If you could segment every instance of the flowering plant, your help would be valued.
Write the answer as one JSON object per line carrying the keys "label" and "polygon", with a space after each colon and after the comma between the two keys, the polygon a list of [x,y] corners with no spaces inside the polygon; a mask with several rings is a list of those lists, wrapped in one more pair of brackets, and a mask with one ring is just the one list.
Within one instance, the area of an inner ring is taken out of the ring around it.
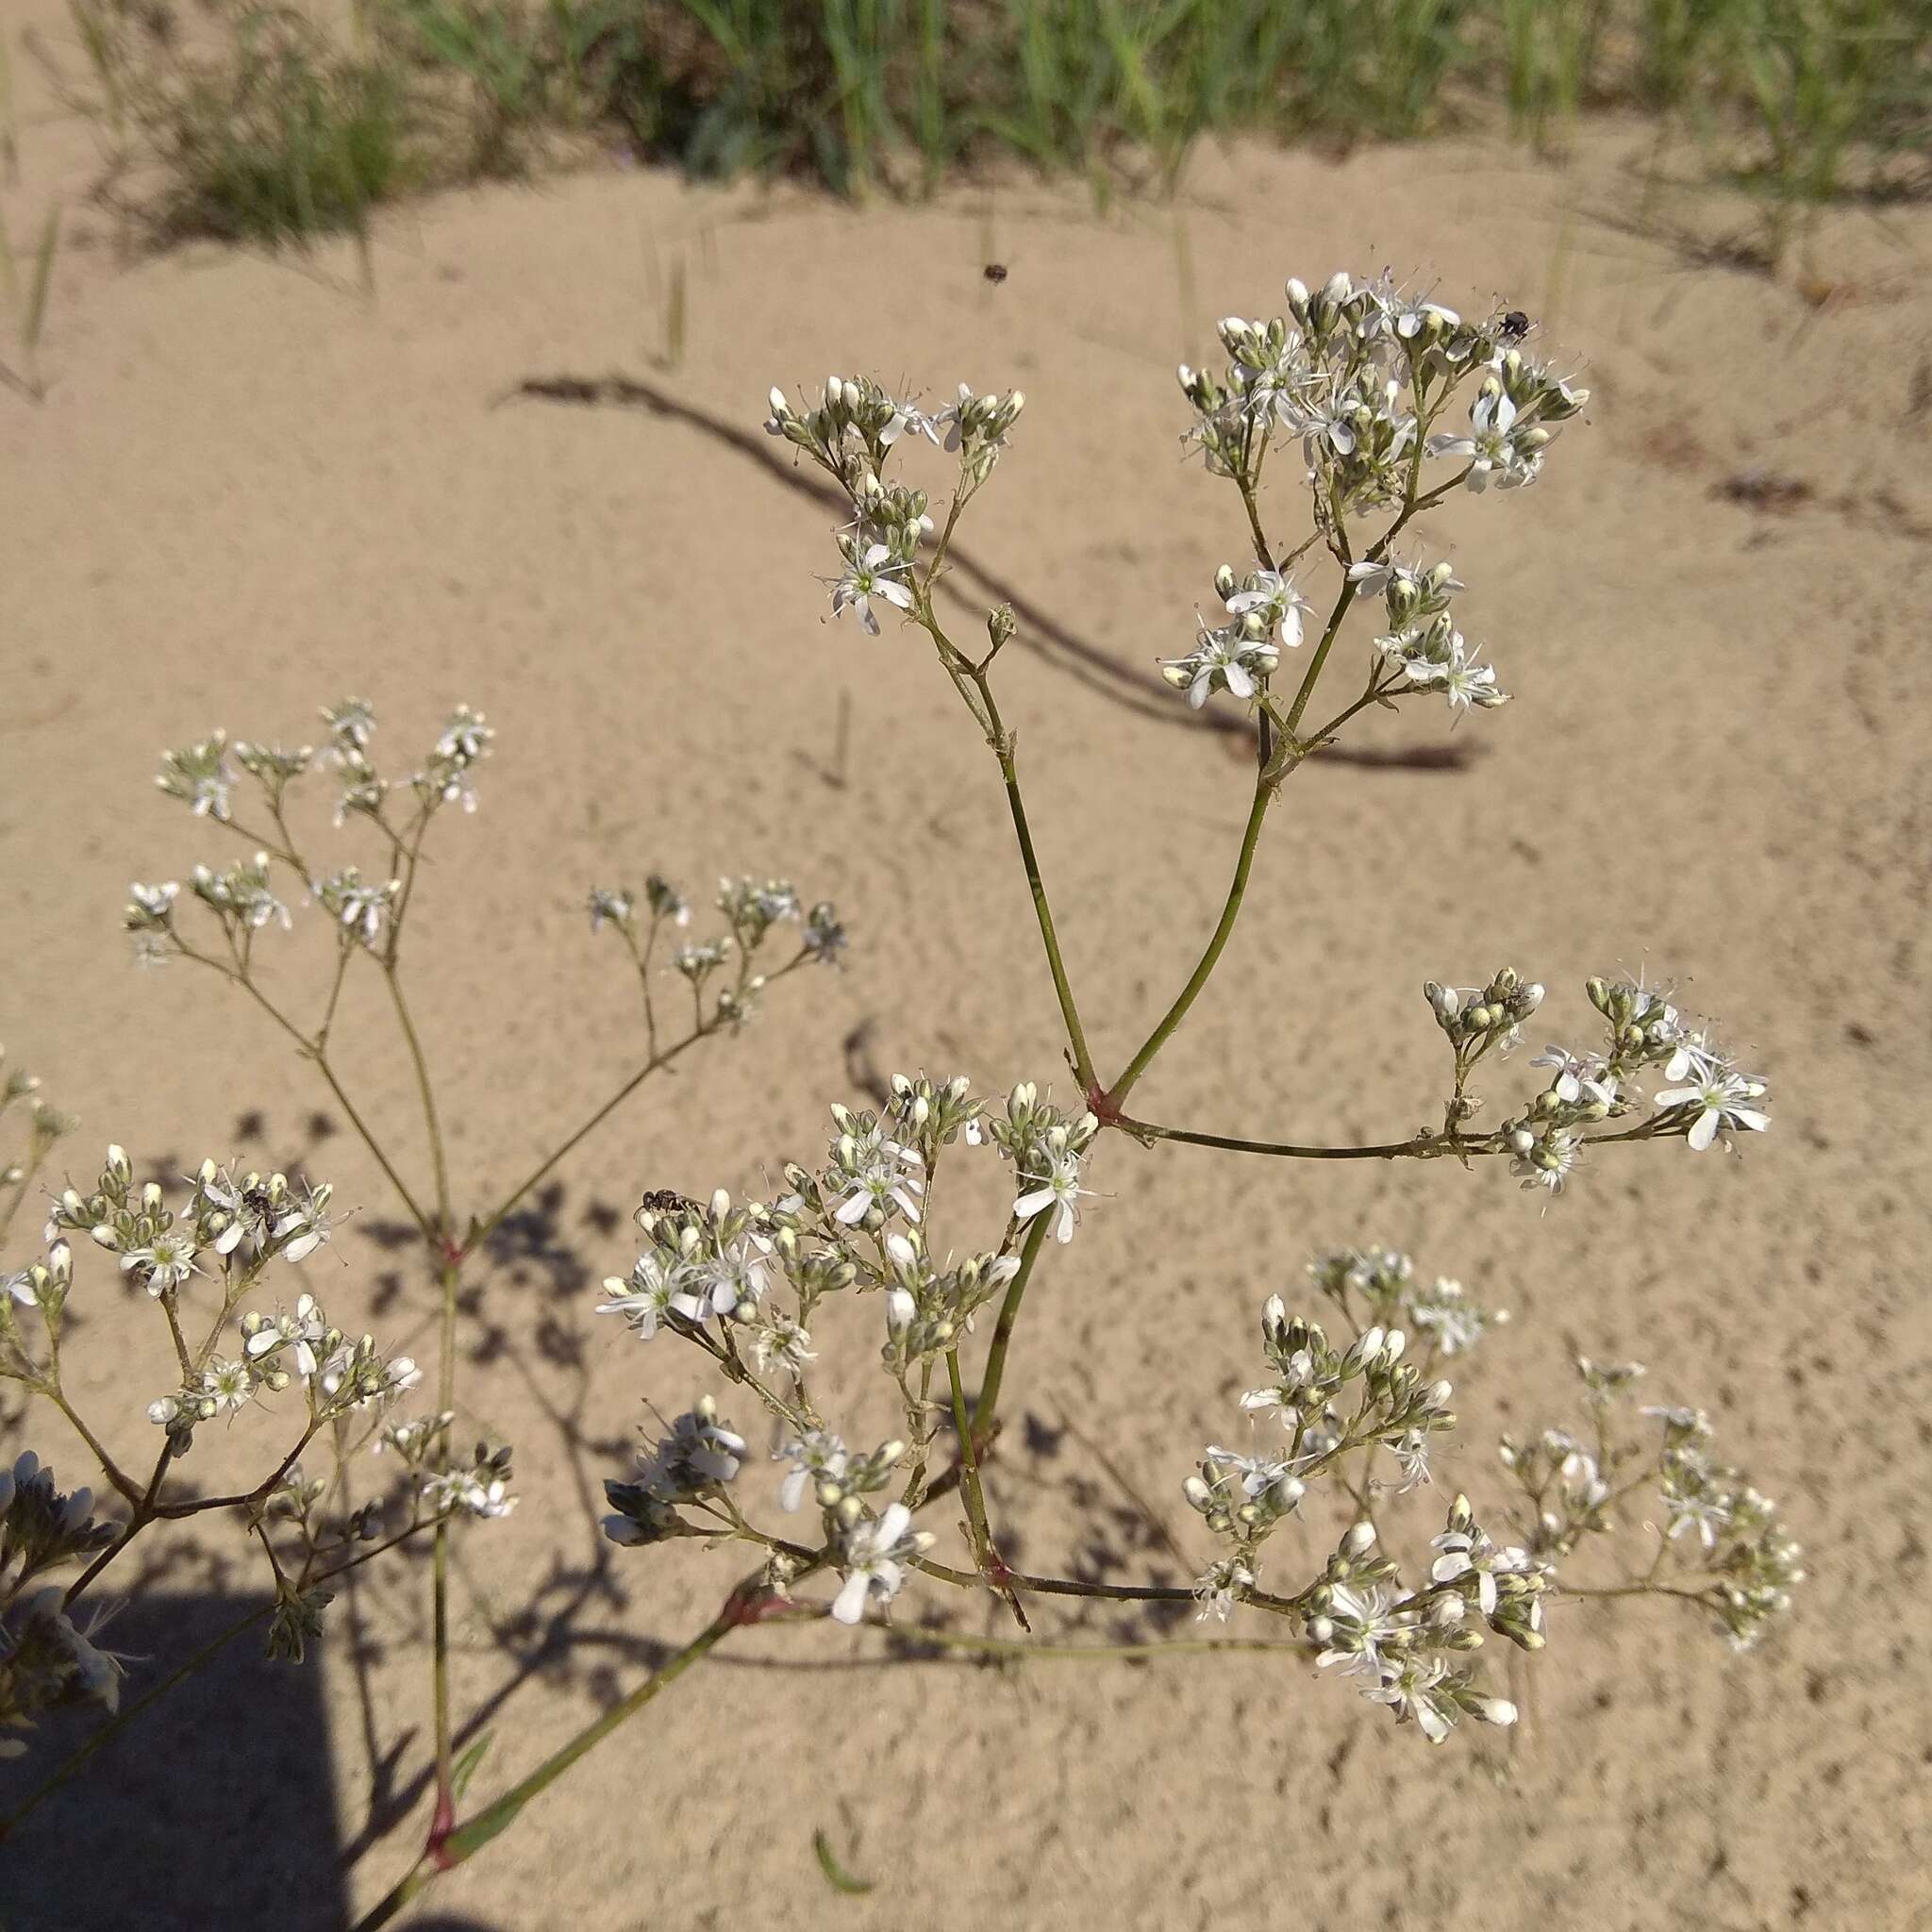
{"label": "flowering plant", "polygon": [[[191,935],[175,884],[136,886],[125,917],[142,958],[192,961],[243,987],[314,1064],[371,1146],[437,1263],[444,1296],[435,1408],[409,1421],[393,1412],[417,1371],[334,1329],[312,1299],[234,1317],[268,1266],[295,1265],[329,1234],[329,1191],[204,1165],[177,1210],[113,1148],[96,1183],[57,1198],[44,1260],[8,1281],[0,1367],[67,1414],[130,1515],[106,1529],[27,1457],[12,1479],[0,1582],[8,1632],[0,1722],[73,1694],[112,1700],[119,1670],[72,1618],[72,1604],[137,1532],[175,1511],[242,1508],[275,1572],[277,1646],[300,1654],[347,1541],[385,1535],[374,1513],[341,1526],[296,1457],[325,1435],[341,1456],[375,1439],[410,1472],[405,1535],[434,1535],[436,1807],[422,1854],[362,1924],[375,1927],[486,1844],[591,1747],[740,1629],[767,1623],[887,1624],[906,1591],[949,1586],[1005,1605],[1012,1635],[920,1634],[980,1653],[1092,1654],[1032,1637],[1028,1605],[1055,1596],[1191,1606],[1204,1620],[1271,1619],[1275,1638],[1224,1640],[1302,1655],[1436,1744],[1465,1724],[1511,1724],[1518,1711],[1486,1667],[1492,1638],[1524,1655],[1544,1648],[1554,1602],[1654,1594],[1691,1607],[1741,1649],[1789,1607],[1800,1560],[1772,1505],[1717,1455],[1701,1411],[1631,1403],[1641,1366],[1580,1360],[1577,1415],[1500,1443],[1496,1494],[1429,1508],[1432,1461],[1457,1422],[1449,1376],[1507,1317],[1461,1286],[1381,1248],[1320,1255],[1294,1291],[1265,1294],[1247,1435],[1207,1446],[1180,1486],[1205,1537],[1192,1586],[1021,1572],[1006,1558],[983,1482],[1033,1275],[1078,1233],[1094,1173],[1128,1142],[1307,1160],[1504,1160],[1544,1208],[1599,1161],[1675,1141],[1692,1158],[1767,1128],[1766,1086],[1660,986],[1607,975],[1585,985],[1597,1037],[1545,1047],[1517,1095],[1488,1117],[1473,1078],[1507,1059],[1545,1003],[1542,985],[1507,966],[1479,985],[1423,988],[1449,1054],[1437,1124],[1379,1144],[1297,1143],[1160,1124],[1127,1111],[1136,1088],[1203,995],[1239,919],[1269,810],[1291,777],[1365,709],[1440,703],[1457,724],[1508,700],[1458,625],[1453,566],[1397,547],[1412,525],[1454,492],[1517,491],[1537,481],[1590,394],[1534,354],[1521,315],[1468,320],[1427,296],[1339,274],[1317,291],[1291,280],[1283,317],[1222,322],[1224,371],[1180,370],[1191,446],[1241,499],[1251,559],[1213,573],[1213,611],[1162,674],[1191,706],[1241,705],[1253,728],[1253,797],[1222,909],[1188,980],[1111,1079],[1096,1065],[1059,942],[994,681],[1018,621],[1002,606],[972,651],[949,633],[934,602],[959,522],[1008,450],[1024,398],[967,390],[933,412],[859,377],[832,376],[806,408],[773,390],[767,429],[829,475],[849,505],[830,605],[875,636],[893,618],[923,638],[995,758],[1065,1036],[1071,1098],[1028,1080],[991,1099],[963,1078],[900,1073],[867,1111],[837,1106],[823,1157],[786,1165],[768,1200],[651,1192],[636,1211],[641,1247],[596,1304],[641,1342],[694,1348],[716,1380],[608,1481],[607,1536],[638,1556],[677,1538],[747,1548],[753,1560],[708,1625],[587,1731],[460,1818],[446,1666],[446,1548],[453,1517],[502,1518],[512,1507],[507,1449],[455,1450],[454,1345],[460,1274],[504,1214],[652,1071],[744,1019],[777,978],[843,949],[840,920],[781,882],[726,881],[717,899],[725,930],[669,954],[692,1000],[691,1031],[664,1044],[653,974],[690,908],[664,880],[591,893],[591,923],[621,939],[639,975],[649,1058],[639,1074],[491,1214],[456,1218],[430,1077],[404,999],[397,955],[427,826],[451,803],[470,810],[490,729],[461,709],[413,777],[391,783],[368,762],[372,714],[355,699],[329,710],[324,758],[213,739],[168,757],[161,788],[233,831],[237,769],[258,784],[269,824],[246,863],[191,875],[204,924]],[[151,1480],[128,1477],[66,1401],[58,1377],[59,1321],[79,1233],[108,1249],[168,1317],[181,1375],[149,1410],[166,1442]],[[408,1188],[342,1090],[327,1050],[342,974],[363,959],[382,974],[416,1071],[435,1176],[433,1206]],[[295,1447],[247,1494],[166,1504],[164,1480],[201,1425],[299,1382],[306,1414]],[[289,923],[284,871],[326,911],[339,966],[320,1026],[303,1028],[270,1000],[254,972],[257,937]],[[899,1421],[888,1441],[858,1438],[817,1399],[812,1368],[827,1337],[864,1324]],[[288,789],[320,761],[341,778],[336,818],[374,828],[379,864],[322,873],[304,859],[283,811]],[[1007,1210],[955,1248],[941,1239],[954,1171],[970,1160],[1005,1167]],[[1311,529],[1284,553],[1264,530],[1258,487],[1273,453],[1302,465]],[[1312,707],[1354,617],[1367,630],[1357,694],[1326,718]],[[748,1418],[761,1409],[781,1466],[765,1514]],[[89,1566],[58,1602],[28,1579],[67,1558]],[[797,952],[770,973],[756,963],[783,924],[801,926]],[[182,1311],[202,1295],[219,1307],[206,1341],[191,1342]],[[946,464],[945,508],[916,480],[915,460]],[[1632,1533],[1638,1497],[1662,1521]]]}

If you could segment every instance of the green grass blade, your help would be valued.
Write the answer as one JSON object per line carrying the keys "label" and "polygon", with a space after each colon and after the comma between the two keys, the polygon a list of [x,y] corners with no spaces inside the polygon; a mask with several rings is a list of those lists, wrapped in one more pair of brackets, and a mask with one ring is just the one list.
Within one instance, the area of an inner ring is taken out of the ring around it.
{"label": "green grass blade", "polygon": [[821,1869],[829,1884],[840,1893],[851,1896],[863,1896],[874,1890],[874,1882],[857,1878],[842,1867],[833,1851],[826,1832],[821,1827],[813,1833],[813,1847]]}
{"label": "green grass blade", "polygon": [[57,204],[48,213],[36,254],[25,310],[22,325],[22,339],[30,354],[37,347],[44,322],[60,230],[60,209]]}

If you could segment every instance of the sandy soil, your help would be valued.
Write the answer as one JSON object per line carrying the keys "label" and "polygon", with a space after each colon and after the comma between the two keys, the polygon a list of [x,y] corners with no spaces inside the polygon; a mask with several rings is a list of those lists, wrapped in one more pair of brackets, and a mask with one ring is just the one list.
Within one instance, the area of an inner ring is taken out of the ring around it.
{"label": "sandy soil", "polygon": [[[1931,1925],[1923,1623],[1927,1299],[1928,219],[1834,219],[1817,271],[1843,291],[1821,312],[1790,289],[1630,236],[1642,136],[1594,136],[1568,171],[1501,150],[1207,156],[1176,208],[1115,209],[1025,185],[915,210],[698,192],[622,171],[442,200],[390,218],[365,301],[347,256],[118,260],[100,216],[75,215],[44,358],[44,408],[0,410],[0,1036],[86,1121],[77,1163],[111,1137],[179,1173],[205,1151],[300,1164],[363,1210],[309,1267],[340,1313],[428,1352],[432,1296],[377,1174],[264,1022],[187,972],[136,976],[115,932],[124,887],[222,848],[150,790],[156,750],[222,724],[239,736],[313,734],[315,706],[351,689],[372,696],[399,762],[465,698],[501,727],[475,821],[450,825],[426,883],[410,960],[460,1194],[499,1194],[638,1053],[634,989],[580,913],[591,880],[781,871],[845,907],[857,936],[850,972],[784,988],[753,1034],[655,1089],[567,1170],[477,1286],[463,1406],[518,1445],[521,1510],[464,1539],[458,1585],[459,1710],[488,1707],[495,1790],[704,1622],[741,1566],[695,1549],[609,1551],[593,1527],[641,1400],[682,1406],[693,1376],[668,1343],[644,1350],[590,1312],[595,1280],[630,1256],[623,1216],[644,1187],[756,1189],[778,1158],[818,1149],[826,1104],[875,1065],[1061,1082],[1055,1011],[985,747],[926,654],[826,622],[827,516],[725,438],[651,409],[497,400],[532,377],[614,373],[665,384],[693,413],[754,429],[771,380],[1025,387],[1029,408],[965,536],[970,559],[1118,667],[1181,647],[1222,558],[1243,551],[1238,506],[1177,458],[1171,364],[1224,310],[1268,313],[1284,274],[1413,265],[1452,296],[1505,294],[1589,359],[1591,418],[1528,495],[1443,512],[1469,625],[1518,694],[1457,771],[1316,763],[1296,778],[1264,849],[1219,991],[1140,1092],[1158,1119],[1308,1140],[1407,1133],[1428,1112],[1441,1069],[1419,983],[1471,980],[1506,958],[1553,987],[1550,1033],[1585,1036],[1591,971],[1677,974],[1776,1083],[1776,1130],[1740,1160],[1675,1147],[1603,1160],[1541,1216],[1501,1172],[1226,1161],[1114,1148],[1079,1238],[1041,1278],[991,1483],[1008,1541],[1035,1564],[1167,1577],[1179,1568],[1122,1485],[1196,1552],[1176,1485],[1252,1379],[1256,1310],[1316,1246],[1388,1240],[1518,1312],[1471,1383],[1468,1448],[1444,1475],[1489,1483],[1498,1417],[1563,1419],[1571,1344],[1652,1365],[1658,1397],[1704,1402],[1724,1447],[1785,1505],[1815,1570],[1798,1616],[1759,1657],[1731,1661],[1703,1628],[1655,1606],[1569,1611],[1510,1740],[1486,1735],[1432,1756],[1295,1660],[879,1669],[876,1637],[770,1632],[620,1733],[472,1866],[417,1923],[514,1927]],[[425,1813],[424,1575],[409,1566],[338,1603],[335,1641],[301,1683],[220,1674],[158,1710],[0,1879],[9,1928],[330,1924],[408,1862]],[[1103,1060],[1120,1059],[1184,975],[1224,886],[1249,784],[1224,739],[1123,701],[1032,624],[1004,662],[1044,866]],[[128,1456],[159,1371],[102,1274],[76,1382]],[[339,1029],[356,1091],[423,1170],[406,1068],[372,994]],[[88,159],[84,134],[37,108],[23,133],[23,179],[3,203],[16,245]],[[253,1585],[232,1532],[215,1531],[157,1579],[196,1613]],[[856,1434],[886,1427],[857,1326],[821,1398]],[[662,369],[662,276],[689,263],[690,338]],[[1440,743],[1436,711],[1364,721],[1355,742]],[[816,1827],[875,1882],[837,1895],[812,1856]],[[1761,471],[1807,487],[1776,514],[1724,489]],[[110,1820],[114,1858],[75,1857],[90,1819]],[[36,1415],[26,1438],[67,1469],[81,1459]],[[1093,1635],[1144,1628],[1129,1616],[1043,1620]],[[1299,519],[1285,477],[1265,506],[1286,533]],[[851,745],[842,785],[828,777],[842,706]]]}

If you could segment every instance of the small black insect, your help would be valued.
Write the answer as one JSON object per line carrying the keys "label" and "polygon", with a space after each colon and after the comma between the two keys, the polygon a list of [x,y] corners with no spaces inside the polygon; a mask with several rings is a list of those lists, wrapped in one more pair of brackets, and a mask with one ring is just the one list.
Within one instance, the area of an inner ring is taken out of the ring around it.
{"label": "small black insect", "polygon": [[1530,319],[1523,310],[1510,310],[1504,316],[1499,333],[1505,341],[1519,341],[1527,335],[1532,325]]}
{"label": "small black insect", "polygon": [[694,1214],[697,1210],[695,1204],[673,1190],[658,1190],[645,1193],[637,1215]]}
{"label": "small black insect", "polygon": [[996,261],[986,263],[983,272],[984,279],[996,285],[1002,283],[1007,279],[1008,271],[1006,265]]}

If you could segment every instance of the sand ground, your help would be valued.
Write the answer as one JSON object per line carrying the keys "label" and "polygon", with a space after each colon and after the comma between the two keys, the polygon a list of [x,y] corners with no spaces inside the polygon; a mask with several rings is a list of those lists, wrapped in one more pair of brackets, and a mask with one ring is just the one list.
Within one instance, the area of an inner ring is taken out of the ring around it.
{"label": "sand ground", "polygon": [[[367,693],[400,763],[458,698],[501,729],[480,808],[447,831],[423,894],[410,980],[443,1074],[453,1166],[468,1200],[497,1194],[638,1056],[634,989],[580,911],[592,879],[782,872],[845,908],[851,969],[775,995],[757,1030],[664,1082],[585,1150],[477,1283],[462,1407],[516,1443],[523,1507],[461,1542],[458,1708],[489,1707],[494,1790],[699,1625],[739,1571],[733,1555],[610,1552],[594,1530],[644,1400],[682,1406],[697,1384],[669,1343],[643,1350],[590,1309],[643,1187],[757,1189],[875,1065],[967,1072],[992,1089],[1063,1076],[1050,993],[986,749],[926,653],[827,622],[827,516],[703,424],[644,409],[496,401],[531,376],[622,375],[662,383],[698,417],[754,429],[774,380],[796,387],[835,367],[940,390],[1024,385],[1029,408],[996,486],[974,507],[964,548],[1037,611],[1129,670],[1182,647],[1215,563],[1243,551],[1238,506],[1184,464],[1171,366],[1219,312],[1272,313],[1284,275],[1341,265],[1439,276],[1448,296],[1519,302],[1589,360],[1591,417],[1526,495],[1457,504],[1435,520],[1470,586],[1467,624],[1519,701],[1460,730],[1478,749],[1458,770],[1311,764],[1291,788],[1219,990],[1141,1091],[1155,1118],[1307,1139],[1391,1138],[1428,1115],[1441,1072],[1424,977],[1468,981],[1510,959],[1552,987],[1550,1036],[1586,1037],[1587,973],[1674,974],[1773,1077],[1776,1129],[1740,1160],[1676,1146],[1600,1161],[1550,1213],[1496,1172],[1226,1161],[1114,1147],[1078,1239],[1041,1277],[991,1494],[1011,1542],[1036,1565],[1180,1574],[1122,1484],[1196,1552],[1175,1491],[1250,1383],[1257,1304],[1319,1246],[1386,1240],[1517,1315],[1473,1379],[1462,1458],[1442,1474],[1489,1484],[1497,1418],[1563,1420],[1570,1346],[1651,1362],[1659,1398],[1695,1400],[1813,1557],[1800,1614],[1757,1657],[1652,1605],[1565,1614],[1531,1674],[1528,1723],[1433,1756],[1294,1659],[1195,1659],[1149,1667],[880,1668],[878,1640],[769,1632],[680,1685],[458,1875],[419,1923],[513,1930],[791,1925],[1770,1927],[1931,1925],[1924,1628],[1931,677],[1921,634],[1932,586],[1931,218],[1833,216],[1813,258],[1840,292],[1821,310],[1785,283],[1688,263],[1662,237],[1631,235],[1641,130],[1604,130],[1568,169],[1499,148],[1205,156],[1176,207],[1096,212],[1081,194],[1015,184],[863,211],[616,169],[408,208],[384,220],[365,300],[346,253],[302,264],[200,248],[129,263],[97,214],[77,211],[43,361],[43,408],[0,408],[0,1037],[85,1121],[77,1164],[109,1137],[178,1173],[205,1152],[290,1161],[360,1205],[310,1284],[349,1320],[428,1352],[434,1289],[392,1237],[381,1177],[258,1016],[181,971],[137,976],[115,914],[128,879],[178,875],[222,849],[149,787],[158,748],[224,726],[295,740],[345,690]],[[0,1909],[12,1932],[61,1924],[326,1926],[409,1861],[427,1724],[418,1567],[358,1589],[318,1669],[185,1690],[16,1849]],[[1224,741],[1166,711],[1124,703],[1036,624],[1003,663],[1055,906],[1098,1053],[1116,1062],[1182,978],[1218,903],[1249,793]],[[158,1370],[102,1274],[75,1384],[128,1456]],[[352,1001],[339,1036],[366,1110],[424,1163],[406,1069],[373,994]],[[17,245],[48,195],[84,177],[85,134],[31,100],[6,209]],[[159,1584],[206,1600],[249,1586],[242,1539],[189,1546]],[[849,1334],[820,1394],[853,1433],[888,1427]],[[1436,711],[1363,720],[1356,742],[1393,750],[1441,742]],[[667,265],[688,262],[690,327],[674,370],[660,360]],[[877,1884],[838,1895],[813,1860],[812,1833]],[[1806,487],[1793,507],[1735,499],[1754,475]],[[80,1460],[38,1415],[27,1439],[67,1469]],[[1121,1615],[1045,1621],[1092,1635],[1141,1627]],[[1294,527],[1287,475],[1267,494],[1271,525]]]}

